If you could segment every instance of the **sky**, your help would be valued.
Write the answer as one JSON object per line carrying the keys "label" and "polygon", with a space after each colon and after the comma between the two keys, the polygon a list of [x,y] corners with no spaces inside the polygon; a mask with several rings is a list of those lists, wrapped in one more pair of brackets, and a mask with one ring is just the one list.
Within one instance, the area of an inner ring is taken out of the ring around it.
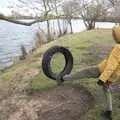
{"label": "sky", "polygon": [[[22,15],[28,14],[26,15],[30,14],[34,14],[34,11],[33,10],[28,8],[28,5],[25,6],[21,9],[17,7],[17,9],[16,9],[16,5],[20,5],[21,3],[17,0],[0,0],[0,13],[3,13],[5,15],[11,15],[11,11],[12,9],[19,11],[19,13],[24,14]],[[29,0],[31,4],[32,1],[36,2],[35,1],[37,2],[41,0]],[[8,6],[13,6],[13,8],[9,9]],[[25,12],[26,10],[27,12],[28,13]],[[28,2],[28,4],[29,4],[29,3]]]}
{"label": "sky", "polygon": [[[0,13],[3,13],[5,15],[11,15],[11,11],[14,10],[15,12],[15,9],[17,13],[18,12],[23,15],[29,15],[27,16],[32,15],[33,16],[37,14],[34,12],[37,12],[38,15],[42,15],[41,14],[40,10],[44,10],[43,9],[40,5],[41,4],[35,4],[36,3],[41,3],[42,0],[22,0],[24,1],[28,1],[28,4],[24,5],[24,7],[23,8],[19,8],[15,6],[17,5],[21,5],[21,3],[17,0],[0,0]],[[38,9],[39,7],[39,11],[34,11],[34,10],[27,7],[30,5],[32,6],[31,2],[35,3],[34,4]],[[8,6],[12,6],[14,8],[9,9]],[[68,0],[62,0],[65,1],[70,1]]]}
{"label": "sky", "polygon": [[0,0],[0,8],[5,7],[6,7],[8,3],[7,0]]}
{"label": "sky", "polygon": [[13,2],[17,3],[17,0],[0,0],[0,13],[4,13],[6,15],[10,15],[11,14],[11,10],[10,12],[9,8],[6,8],[10,5],[12,4],[10,3],[15,3]]}

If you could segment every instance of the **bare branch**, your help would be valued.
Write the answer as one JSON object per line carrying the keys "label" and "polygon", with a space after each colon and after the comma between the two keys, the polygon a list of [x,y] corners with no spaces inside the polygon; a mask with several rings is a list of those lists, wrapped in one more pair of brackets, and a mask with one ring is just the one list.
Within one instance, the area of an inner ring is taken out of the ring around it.
{"label": "bare branch", "polygon": [[2,15],[1,13],[0,15],[0,20],[4,20],[12,23],[19,24],[27,26],[31,26],[31,25],[39,22],[43,22],[47,20],[45,19],[49,19],[51,18],[41,17],[39,18],[34,20],[34,21],[27,22],[23,21],[17,20],[14,18]]}
{"label": "bare branch", "polygon": [[[62,19],[66,19],[66,16],[62,15],[58,16],[48,16],[46,17],[45,15],[37,18],[31,18],[33,19],[30,19],[34,21],[24,22],[26,21],[21,21],[21,19],[15,19],[14,17],[8,16],[7,16],[0,14],[0,20],[8,21],[9,22],[13,23],[27,26],[31,26],[33,24],[40,22],[42,22],[53,19],[58,19],[58,18]],[[81,19],[76,17],[75,17],[72,19]],[[26,20],[25,18],[24,20]]]}

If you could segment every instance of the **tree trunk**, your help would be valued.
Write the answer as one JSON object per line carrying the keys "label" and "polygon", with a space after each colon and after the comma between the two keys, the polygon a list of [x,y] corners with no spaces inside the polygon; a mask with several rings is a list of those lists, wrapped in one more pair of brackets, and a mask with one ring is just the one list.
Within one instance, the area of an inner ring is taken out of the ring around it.
{"label": "tree trunk", "polygon": [[59,32],[59,36],[63,35],[62,34],[62,32],[60,24],[58,12],[56,0],[54,1],[55,3],[54,2],[55,7],[55,11],[57,16],[57,21]]}
{"label": "tree trunk", "polygon": [[[47,20],[47,28],[48,40],[51,41],[51,36],[50,27],[49,20]],[[46,14],[45,15],[46,19],[48,16],[47,7],[46,2],[47,1],[43,0],[44,8]]]}
{"label": "tree trunk", "polygon": [[57,18],[57,22],[59,31],[59,36],[63,35],[62,34],[62,32],[60,24],[59,18]]}
{"label": "tree trunk", "polygon": [[90,30],[95,29],[95,21],[87,21],[83,20],[83,21],[85,25],[87,30]]}
{"label": "tree trunk", "polygon": [[50,26],[49,20],[47,20],[47,28],[48,40],[51,41],[53,39],[51,37]]}
{"label": "tree trunk", "polygon": [[69,21],[71,32],[72,35],[73,33],[72,22],[71,20]]}
{"label": "tree trunk", "polygon": [[67,20],[63,20],[63,31],[62,35],[63,35],[67,34],[68,26],[69,25],[68,20],[66,21]]}

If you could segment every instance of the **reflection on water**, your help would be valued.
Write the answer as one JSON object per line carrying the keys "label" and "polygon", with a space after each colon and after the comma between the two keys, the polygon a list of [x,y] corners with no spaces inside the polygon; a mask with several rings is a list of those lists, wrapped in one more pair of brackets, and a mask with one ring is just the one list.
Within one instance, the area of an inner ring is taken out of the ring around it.
{"label": "reflection on water", "polygon": [[32,44],[33,33],[33,29],[32,27],[28,27],[20,25],[18,25],[11,23],[3,21],[0,21],[0,29],[1,27],[0,36],[0,66],[8,66],[12,64],[12,57],[15,57],[20,55],[21,54],[20,49],[20,45],[23,44],[25,45],[28,50],[33,46],[31,46]]}
{"label": "reflection on water", "polygon": [[[32,47],[32,42],[34,38],[34,34],[37,29],[38,29],[38,25],[41,26],[39,27],[45,31],[47,31],[47,29],[46,22],[38,23],[40,24],[35,24],[31,26],[28,26],[18,25],[4,21],[0,21],[0,26],[1,30],[0,31],[0,67],[3,67],[8,66],[12,64],[12,58],[15,57],[19,56],[21,54],[20,47],[22,43],[26,48],[28,50],[30,50]],[[82,21],[80,20],[74,20],[72,21],[73,27],[73,31],[75,32],[79,32],[85,30],[85,27]],[[56,20],[51,20],[50,23],[51,30],[52,32],[57,34],[58,32],[58,28]],[[97,23],[96,26],[98,28],[111,28],[115,25],[112,23]],[[61,28],[65,27],[65,23],[61,20]]]}

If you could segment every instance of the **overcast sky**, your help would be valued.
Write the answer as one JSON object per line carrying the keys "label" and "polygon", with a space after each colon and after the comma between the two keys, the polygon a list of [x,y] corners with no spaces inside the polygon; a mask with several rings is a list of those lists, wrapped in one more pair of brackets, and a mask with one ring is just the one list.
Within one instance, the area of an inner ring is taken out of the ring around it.
{"label": "overcast sky", "polygon": [[[36,11],[37,13],[37,14],[41,14],[41,12],[39,12],[44,9],[41,7],[41,0],[22,0],[26,2],[27,1],[28,1],[26,5],[25,3],[24,5],[20,2],[18,1],[20,0],[0,0],[0,13],[2,13],[6,15],[11,15],[11,10],[17,11],[18,12],[23,15],[27,15],[25,14],[30,15],[30,13],[33,17],[36,13],[35,12],[32,8],[31,10],[29,6],[32,6],[31,2],[32,3],[33,1],[34,5],[35,6],[40,9],[38,10],[40,11]],[[23,5],[22,8],[16,7],[16,5],[21,5],[22,4]],[[14,7],[10,9],[7,7],[10,7],[10,6]],[[69,1],[67,0],[60,0],[63,1]],[[40,4],[35,4],[35,3],[39,3]]]}
{"label": "overcast sky", "polygon": [[0,8],[5,7],[6,7],[7,3],[8,3],[7,0],[0,0]]}
{"label": "overcast sky", "polygon": [[3,13],[7,15],[8,14],[10,14],[10,11],[7,7],[12,4],[17,3],[17,0],[0,0],[0,13]]}
{"label": "overcast sky", "polygon": [[[16,10],[16,3],[17,5],[20,5],[20,2],[18,0],[0,0],[0,13],[4,13],[5,15],[10,15],[11,14],[11,10],[8,8],[8,6],[13,6],[14,10]],[[29,3],[21,9],[18,8],[17,11],[19,11],[19,13],[26,14],[25,12],[27,10],[27,14],[32,13],[34,14],[33,12],[35,12],[32,9],[28,9],[28,5]],[[32,1],[34,1],[34,4],[36,1],[41,1],[41,0],[26,0],[30,2],[30,5]],[[19,10],[18,9],[19,9]]]}

